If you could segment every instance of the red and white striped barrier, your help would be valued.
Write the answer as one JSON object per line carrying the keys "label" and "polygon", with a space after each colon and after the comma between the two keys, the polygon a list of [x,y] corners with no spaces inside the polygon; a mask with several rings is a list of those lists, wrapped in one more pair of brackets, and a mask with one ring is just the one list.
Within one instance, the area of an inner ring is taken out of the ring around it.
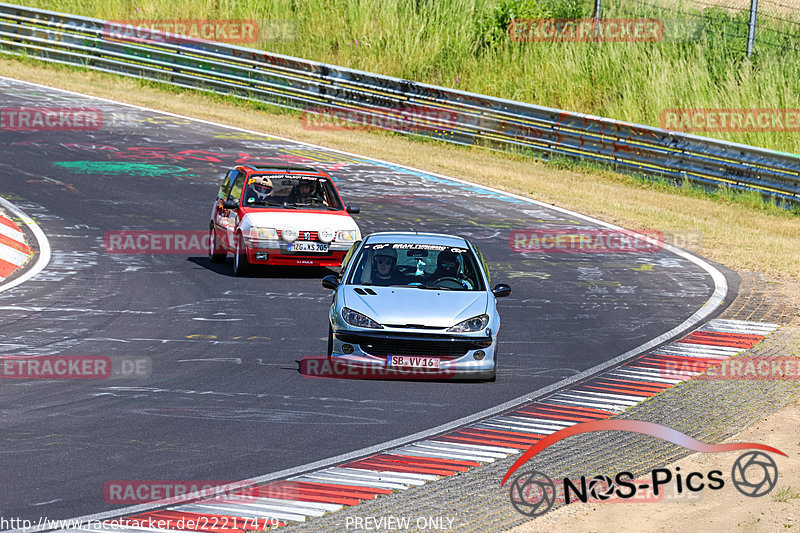
{"label": "red and white striped barrier", "polygon": [[24,235],[15,222],[2,211],[0,211],[0,282],[11,275],[18,269],[26,264],[32,257],[32,250],[26,241]]}

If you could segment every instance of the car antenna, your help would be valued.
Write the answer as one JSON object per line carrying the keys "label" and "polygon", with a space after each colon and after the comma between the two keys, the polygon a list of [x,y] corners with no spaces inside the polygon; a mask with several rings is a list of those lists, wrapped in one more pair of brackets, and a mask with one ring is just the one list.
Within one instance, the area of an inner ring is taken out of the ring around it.
{"label": "car antenna", "polygon": [[[281,148],[281,154],[284,159],[285,164],[288,168],[289,166],[288,157],[283,148]],[[287,173],[291,174],[291,169],[287,168]]]}

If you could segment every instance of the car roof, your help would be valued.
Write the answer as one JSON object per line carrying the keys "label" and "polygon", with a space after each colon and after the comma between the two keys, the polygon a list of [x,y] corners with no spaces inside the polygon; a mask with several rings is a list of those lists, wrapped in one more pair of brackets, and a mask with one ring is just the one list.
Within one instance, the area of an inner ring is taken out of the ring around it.
{"label": "car roof", "polygon": [[307,173],[321,174],[325,175],[325,173],[319,170],[309,166],[300,165],[296,165],[268,163],[254,163],[250,162],[241,166],[258,173],[281,172],[304,174]]}
{"label": "car roof", "polygon": [[374,243],[402,243],[433,244],[450,246],[467,247],[467,242],[465,238],[454,235],[432,233],[412,232],[380,232],[368,235],[365,239],[365,242]]}

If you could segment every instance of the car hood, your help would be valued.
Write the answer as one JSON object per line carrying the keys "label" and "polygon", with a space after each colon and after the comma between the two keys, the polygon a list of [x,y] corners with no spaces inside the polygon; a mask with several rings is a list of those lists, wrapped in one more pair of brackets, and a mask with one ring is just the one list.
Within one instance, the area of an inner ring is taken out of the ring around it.
{"label": "car hood", "polygon": [[252,226],[271,228],[279,230],[288,229],[293,229],[301,231],[326,229],[339,230],[353,230],[358,228],[354,220],[347,214],[309,212],[287,209],[282,211],[248,212],[242,219],[240,227],[244,228]]}
{"label": "car hood", "polygon": [[486,292],[478,291],[461,291],[431,290],[408,287],[381,287],[377,286],[363,287],[373,290],[375,294],[360,294],[354,291],[355,287],[347,286],[344,291],[343,305],[366,315],[382,325],[422,325],[447,328],[467,319],[487,312],[488,296]]}

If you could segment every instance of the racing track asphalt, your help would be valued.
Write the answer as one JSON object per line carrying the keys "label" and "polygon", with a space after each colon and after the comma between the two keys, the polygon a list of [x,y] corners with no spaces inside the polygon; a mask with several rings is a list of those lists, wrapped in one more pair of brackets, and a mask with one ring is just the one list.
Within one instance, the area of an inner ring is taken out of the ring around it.
{"label": "racing track asphalt", "polygon": [[[420,431],[510,400],[597,365],[677,326],[702,305],[714,291],[710,276],[698,266],[669,252],[606,254],[520,254],[509,251],[508,236],[512,229],[592,226],[561,212],[477,188],[323,149],[0,79],[1,106],[91,107],[103,109],[103,128],[90,132],[0,132],[0,193],[36,219],[51,241],[52,259],[45,271],[19,287],[0,293],[0,355],[101,355],[149,359],[153,369],[150,378],[91,380],[0,380],[0,473],[0,516],[34,520],[72,517],[120,508],[104,501],[104,485],[115,480],[202,480],[235,481],[315,461]],[[259,272],[247,278],[232,278],[231,264],[213,265],[202,255],[110,254],[103,248],[103,234],[118,230],[207,230],[212,200],[225,169],[250,157],[318,165],[333,174],[346,203],[362,207],[357,219],[364,233],[386,230],[439,231],[463,235],[481,247],[492,269],[493,281],[512,284],[513,296],[498,301],[502,319],[499,379],[494,383],[415,382],[306,379],[297,372],[300,357],[324,354],[330,293],[319,285],[324,272],[281,269]]]}

